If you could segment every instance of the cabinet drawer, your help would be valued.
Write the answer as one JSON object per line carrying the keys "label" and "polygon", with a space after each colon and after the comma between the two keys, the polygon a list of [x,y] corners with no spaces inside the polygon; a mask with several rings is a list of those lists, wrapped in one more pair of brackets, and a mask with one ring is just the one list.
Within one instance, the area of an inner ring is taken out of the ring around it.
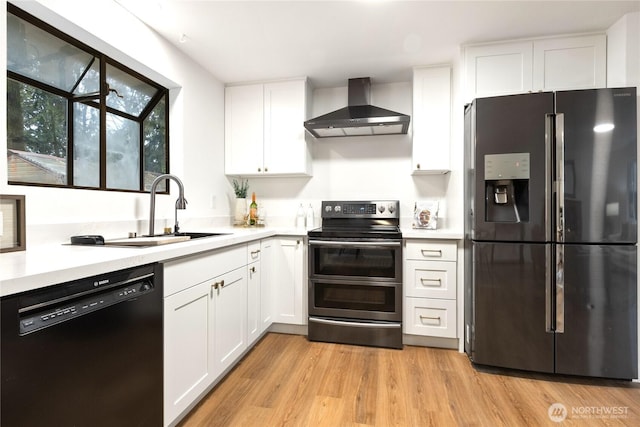
{"label": "cabinet drawer", "polygon": [[446,299],[456,299],[456,263],[449,261],[420,261],[410,260],[405,263],[406,268],[405,273],[406,280],[405,291],[406,296],[431,298]]}
{"label": "cabinet drawer", "polygon": [[407,259],[420,260],[451,261],[456,261],[457,245],[455,241],[407,241],[406,245],[405,258]]}
{"label": "cabinet drawer", "polygon": [[260,241],[254,241],[256,242],[251,242],[248,244],[247,253],[247,264],[251,264],[252,263],[260,260],[261,250],[261,245]]}
{"label": "cabinet drawer", "polygon": [[451,338],[456,338],[457,334],[456,321],[456,300],[447,300],[405,297],[404,322],[404,332],[408,334],[427,336]]}
{"label": "cabinet drawer", "polygon": [[206,252],[170,261],[164,263],[164,297],[180,291],[189,287],[246,265],[247,255],[247,245],[243,244],[227,248]]}

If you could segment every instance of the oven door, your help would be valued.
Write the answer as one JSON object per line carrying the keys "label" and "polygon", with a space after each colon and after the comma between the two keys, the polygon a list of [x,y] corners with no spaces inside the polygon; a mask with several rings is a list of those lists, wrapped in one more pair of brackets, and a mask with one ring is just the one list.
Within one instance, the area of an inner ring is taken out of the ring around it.
{"label": "oven door", "polygon": [[398,322],[402,320],[402,287],[400,283],[371,281],[320,280],[310,279],[309,284],[309,316],[376,321]]}
{"label": "oven door", "polygon": [[311,279],[363,280],[368,281],[402,283],[402,241],[398,239],[368,239],[331,240],[309,239],[309,273]]}

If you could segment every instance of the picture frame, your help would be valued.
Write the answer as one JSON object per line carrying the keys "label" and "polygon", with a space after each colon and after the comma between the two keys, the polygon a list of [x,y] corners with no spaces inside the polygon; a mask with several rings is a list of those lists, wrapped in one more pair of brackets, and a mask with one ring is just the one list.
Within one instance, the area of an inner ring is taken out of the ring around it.
{"label": "picture frame", "polygon": [[19,251],[26,250],[26,219],[25,195],[6,195],[2,194],[0,197],[0,253]]}

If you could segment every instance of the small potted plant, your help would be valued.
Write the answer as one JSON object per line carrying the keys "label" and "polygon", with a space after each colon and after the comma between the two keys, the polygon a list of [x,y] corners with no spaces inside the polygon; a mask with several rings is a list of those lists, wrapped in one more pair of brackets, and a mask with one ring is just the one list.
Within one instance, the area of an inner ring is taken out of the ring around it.
{"label": "small potted plant", "polygon": [[234,225],[240,225],[244,224],[247,210],[247,192],[249,187],[248,180],[243,180],[239,181],[234,178],[232,182],[236,199],[234,215]]}

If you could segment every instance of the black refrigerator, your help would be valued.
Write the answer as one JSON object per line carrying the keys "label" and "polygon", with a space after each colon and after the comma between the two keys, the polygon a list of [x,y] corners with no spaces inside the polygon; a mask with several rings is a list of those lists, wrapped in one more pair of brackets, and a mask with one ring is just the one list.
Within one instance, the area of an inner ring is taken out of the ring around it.
{"label": "black refrigerator", "polygon": [[465,231],[465,350],[474,364],[548,373],[623,379],[638,379],[637,304],[637,107],[636,88],[619,88],[535,93],[477,99],[465,107],[465,208],[467,213]]}

